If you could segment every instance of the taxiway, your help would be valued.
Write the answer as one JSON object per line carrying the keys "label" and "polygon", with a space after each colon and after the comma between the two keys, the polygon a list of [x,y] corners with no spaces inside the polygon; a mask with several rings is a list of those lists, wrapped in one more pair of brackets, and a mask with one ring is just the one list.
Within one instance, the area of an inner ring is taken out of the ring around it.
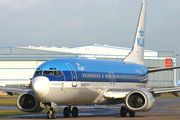
{"label": "taxiway", "polygon": [[[107,119],[112,120],[130,120],[134,119],[142,120],[146,119],[147,120],[153,119],[164,120],[164,119],[169,120],[179,120],[180,118],[180,98],[156,98],[156,102],[154,107],[151,111],[147,112],[136,112],[136,117],[132,118],[127,115],[127,117],[123,118],[124,117],[120,117],[119,110],[122,105],[121,104],[119,105],[101,106],[79,106],[79,116],[78,118],[74,118],[70,117],[71,118],[65,118],[63,117],[63,113],[57,113],[57,117],[56,120],[60,119],[61,120],[74,120],[78,119],[87,120],[102,120]],[[32,114],[30,115],[26,115],[8,116],[1,116],[0,119],[13,120],[31,120],[35,119],[42,120],[46,120],[46,114]],[[58,109],[63,109],[63,105],[62,107],[58,107]],[[1,106],[0,108],[1,110]],[[14,107],[13,108],[14,110]]]}

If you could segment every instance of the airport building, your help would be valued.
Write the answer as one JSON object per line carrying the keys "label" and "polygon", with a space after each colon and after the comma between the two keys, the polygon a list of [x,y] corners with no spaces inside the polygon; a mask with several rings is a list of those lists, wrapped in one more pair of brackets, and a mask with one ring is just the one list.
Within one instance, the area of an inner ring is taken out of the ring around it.
{"label": "airport building", "polygon": [[[70,48],[64,47],[60,48],[54,47],[47,47],[43,46],[37,47],[32,46],[26,47],[8,47],[0,48],[0,85],[3,86],[29,86],[30,80],[32,77],[37,67],[44,62],[51,59],[57,58],[68,57],[88,59],[112,60],[117,61],[122,61],[125,56],[131,51],[131,48],[119,47],[105,45],[93,44],[95,45],[91,45],[75,47]],[[173,52],[161,51],[145,50],[144,57],[144,65],[148,67],[149,68],[154,68],[165,67],[176,66],[176,59]],[[176,85],[177,81],[177,73],[175,69],[173,70],[169,70],[160,72],[150,73],[149,76],[149,80],[147,88],[148,87],[163,87],[172,86]]]}

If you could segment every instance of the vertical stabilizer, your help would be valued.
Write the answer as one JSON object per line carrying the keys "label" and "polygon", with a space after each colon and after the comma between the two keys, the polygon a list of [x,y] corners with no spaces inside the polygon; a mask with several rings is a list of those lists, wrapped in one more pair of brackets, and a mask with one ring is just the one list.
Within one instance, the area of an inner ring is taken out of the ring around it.
{"label": "vertical stabilizer", "polygon": [[135,36],[134,41],[134,42],[131,52],[127,55],[123,61],[126,62],[131,62],[139,64],[143,64],[144,56],[144,45],[145,31],[145,27],[146,11],[146,3],[144,0],[142,3],[140,14],[138,23]]}

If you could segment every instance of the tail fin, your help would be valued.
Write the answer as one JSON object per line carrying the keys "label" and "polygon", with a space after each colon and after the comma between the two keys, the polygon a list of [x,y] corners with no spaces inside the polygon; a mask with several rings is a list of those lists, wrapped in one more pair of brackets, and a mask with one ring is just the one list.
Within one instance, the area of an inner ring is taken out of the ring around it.
{"label": "tail fin", "polygon": [[145,31],[145,27],[146,11],[146,3],[144,0],[142,3],[141,10],[138,23],[136,31],[136,33],[133,46],[131,52],[127,55],[123,61],[126,62],[133,62],[139,64],[143,64],[144,60],[144,45]]}

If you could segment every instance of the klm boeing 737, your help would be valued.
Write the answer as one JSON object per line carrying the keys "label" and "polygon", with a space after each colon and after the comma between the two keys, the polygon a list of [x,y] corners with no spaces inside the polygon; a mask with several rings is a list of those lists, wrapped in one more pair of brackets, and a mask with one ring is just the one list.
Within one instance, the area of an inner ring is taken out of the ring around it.
{"label": "klm boeing 737", "polygon": [[155,97],[159,96],[160,93],[170,92],[177,96],[178,96],[177,92],[180,92],[180,87],[160,88],[146,88],[148,80],[148,73],[155,72],[164,70],[175,69],[180,68],[180,67],[174,67],[153,69],[149,69],[143,65],[144,53],[145,28],[146,8],[146,2],[143,0],[141,9],[140,14],[133,45],[131,52],[125,57],[123,61],[94,60],[90,59],[64,58],[54,59],[47,61],[42,64],[37,68],[33,77],[32,84],[32,89],[11,88],[7,87],[0,87],[0,91],[14,92],[21,93],[17,100],[17,105],[20,110],[27,112],[39,112],[45,109],[49,109],[49,112],[47,114],[47,118],[56,118],[56,114],[54,110],[57,109],[57,105],[65,105],[63,113],[66,118],[70,116],[71,113],[73,117],[78,117],[78,108],[74,106],[82,105],[86,105],[117,104],[124,103],[125,105],[120,109],[120,113],[121,117],[126,117],[127,113],[131,117],[135,117],[135,112],[141,112],[148,111],[152,109],[155,103]]}

